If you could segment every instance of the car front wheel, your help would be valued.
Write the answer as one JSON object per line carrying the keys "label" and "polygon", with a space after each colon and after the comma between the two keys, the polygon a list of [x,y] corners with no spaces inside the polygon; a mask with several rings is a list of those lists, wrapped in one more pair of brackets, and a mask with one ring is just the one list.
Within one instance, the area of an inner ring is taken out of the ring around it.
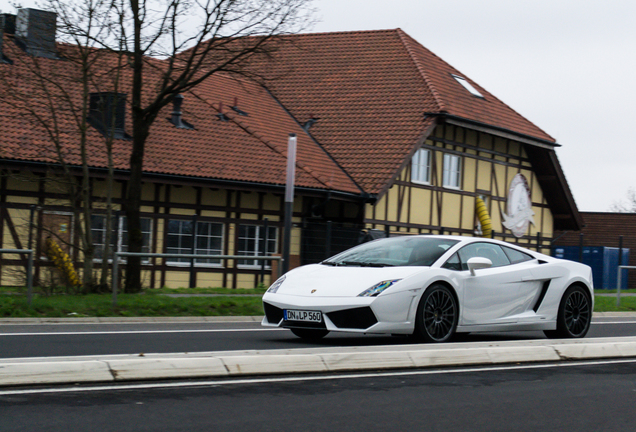
{"label": "car front wheel", "polygon": [[457,326],[459,313],[458,305],[450,289],[443,285],[439,284],[434,284],[427,289],[419,303],[416,319],[415,331],[415,335],[427,342],[445,342],[451,339]]}
{"label": "car front wheel", "polygon": [[589,329],[591,323],[592,313],[592,303],[589,294],[586,289],[580,286],[570,286],[566,291],[561,301],[558,312],[557,319],[557,329],[543,331],[550,338],[581,338],[585,336]]}

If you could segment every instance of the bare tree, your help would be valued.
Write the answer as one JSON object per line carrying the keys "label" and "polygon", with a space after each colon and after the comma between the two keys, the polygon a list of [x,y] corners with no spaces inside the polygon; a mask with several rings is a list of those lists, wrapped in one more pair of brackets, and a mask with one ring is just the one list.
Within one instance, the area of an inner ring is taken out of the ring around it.
{"label": "bare tree", "polygon": [[[302,30],[311,24],[311,0],[64,0],[45,0],[45,9],[56,12],[60,23],[60,39],[76,49],[78,63],[81,67],[82,105],[71,107],[79,131],[82,178],[78,192],[86,204],[90,194],[89,182],[90,175],[86,157],[87,99],[90,88],[117,83],[127,90],[132,113],[132,139],[129,164],[130,172],[123,206],[127,219],[129,252],[142,252],[142,236],[140,212],[144,153],[151,127],[162,109],[172,102],[174,97],[195,87],[212,75],[222,71],[251,76],[246,64],[256,58],[265,57],[275,49],[275,36]],[[125,289],[128,293],[141,291],[141,258],[128,258]],[[116,81],[95,66],[99,61],[97,53],[108,52],[122,56],[123,62],[118,63]],[[82,235],[86,258],[92,257],[90,227],[86,225]],[[83,220],[90,225],[90,206],[83,205]],[[57,140],[56,120],[48,129],[52,141]],[[45,89],[53,86],[54,92],[62,93],[66,90],[52,83],[46,83]],[[60,146],[59,159],[64,159],[64,146]],[[39,96],[46,100],[51,98],[47,91]],[[45,72],[39,75],[42,82],[47,80]],[[57,112],[50,117],[55,120]]]}
{"label": "bare tree", "polygon": [[616,201],[610,206],[610,211],[620,213],[636,213],[636,189],[630,187],[626,194],[626,201],[622,200]]}
{"label": "bare tree", "polygon": [[[0,102],[12,108],[8,111],[24,124],[44,132],[44,139],[52,145],[40,148],[38,157],[49,161],[63,173],[57,178],[67,190],[68,202],[74,213],[74,228],[80,240],[83,259],[82,284],[86,292],[94,288],[93,268],[94,248],[91,228],[93,199],[90,181],[90,169],[97,161],[89,159],[89,151],[97,148],[107,158],[109,171],[107,201],[108,215],[111,211],[112,191],[112,136],[107,134],[98,142],[88,137],[89,95],[101,87],[118,88],[121,67],[121,61],[104,71],[104,57],[108,56],[110,64],[118,56],[111,51],[102,49],[94,42],[113,33],[104,18],[111,7],[108,0],[89,0],[78,5],[68,5],[50,0],[50,10],[57,13],[57,31],[70,43],[51,48],[37,48],[46,51],[45,55],[21,53],[17,46],[11,44],[9,54],[13,64],[4,66],[0,71],[0,83],[3,88]],[[41,32],[55,32],[55,20],[35,23]],[[106,266],[102,272],[102,283],[108,274]]]}
{"label": "bare tree", "polygon": [[[244,74],[248,73],[244,66],[254,56],[268,53],[272,48],[270,41],[275,35],[298,30],[309,23],[308,15],[311,11],[306,0],[171,0],[164,2],[153,0],[120,0],[116,7],[121,28],[119,36],[128,55],[128,61],[132,70],[131,94],[132,116],[132,150],[130,158],[130,174],[124,207],[127,217],[130,252],[142,252],[142,238],[140,211],[144,150],[151,126],[162,108],[171,103],[175,96],[193,88],[214,74],[223,71]],[[128,258],[125,290],[132,293],[141,290],[141,258]]]}

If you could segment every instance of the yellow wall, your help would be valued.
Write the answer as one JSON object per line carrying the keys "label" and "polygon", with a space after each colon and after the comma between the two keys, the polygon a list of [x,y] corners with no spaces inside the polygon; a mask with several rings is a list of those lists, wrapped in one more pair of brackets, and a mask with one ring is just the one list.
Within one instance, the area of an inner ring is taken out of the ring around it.
{"label": "yellow wall", "polygon": [[[497,238],[519,243],[536,242],[536,234],[540,231],[542,238],[551,238],[553,234],[553,219],[531,165],[521,143],[450,125],[440,125],[423,145],[433,153],[430,185],[423,185],[410,182],[410,163],[396,175],[395,184],[374,204],[368,204],[365,210],[365,221],[369,228],[383,229],[386,222],[397,232],[397,225],[406,225],[398,231],[407,232],[438,233],[441,226],[449,233],[473,236],[476,225],[475,200],[477,195],[484,195]],[[502,212],[507,212],[506,205],[509,187],[514,175],[521,173],[528,179],[536,226],[531,225],[524,237],[518,239],[502,226]],[[442,187],[443,165],[443,153],[449,150],[462,152],[462,180],[460,190]],[[402,196],[402,210],[397,214]]]}
{"label": "yellow wall", "polygon": [[[145,183],[142,192],[143,200],[154,204],[141,206],[142,217],[151,218],[152,229],[151,238],[151,252],[164,252],[165,241],[164,237],[165,225],[170,215],[190,217],[196,213],[197,195],[201,197],[199,212],[199,221],[209,221],[223,224],[223,254],[237,254],[236,242],[237,228],[240,223],[263,225],[262,218],[268,218],[270,227],[278,227],[278,254],[282,249],[282,196],[270,193],[248,192],[184,186],[170,188],[169,202],[165,204],[167,186]],[[224,260],[228,272],[224,278],[224,267],[197,265],[197,286],[213,287],[225,286],[239,288],[253,288],[261,279],[254,267],[242,268],[233,260]],[[51,175],[40,186],[38,177],[28,173],[24,175],[13,175],[7,178],[7,190],[36,192],[43,186],[47,195],[41,198],[45,206],[36,212],[35,222],[40,211],[54,213],[69,207],[64,185]],[[26,248],[28,243],[29,205],[38,205],[38,198],[17,194],[6,196],[9,218],[20,241],[20,247]],[[162,272],[156,269],[150,270],[147,266],[142,273],[142,280],[145,286],[159,287],[164,286],[172,288],[188,287],[190,278],[189,267],[169,265],[162,284]],[[19,276],[25,272],[23,267],[7,263],[2,266],[0,284],[25,284]],[[92,207],[102,214],[105,209],[106,181],[99,179],[92,179],[92,188],[95,199]],[[291,254],[297,256],[301,254],[301,234],[302,218],[295,217],[292,232]],[[2,226],[3,240],[2,248],[18,248],[7,220]],[[121,210],[121,183],[115,182],[113,192],[115,201],[113,205],[114,210]],[[82,254],[80,248],[74,247],[71,254],[76,261],[76,270],[81,273]],[[296,194],[294,211],[300,213],[303,209],[303,197]],[[43,265],[40,272],[41,281],[45,281],[49,272]],[[265,275],[265,285],[271,282],[269,267]],[[15,255],[3,255],[4,260],[20,259]],[[37,227],[33,232],[33,248],[37,243]],[[153,203],[158,188],[161,202]],[[99,266],[96,261],[95,276],[99,276]],[[231,208],[226,209],[229,194]],[[156,264],[161,264],[162,259],[155,259]],[[12,204],[24,208],[11,208]],[[75,229],[72,223],[69,229]],[[237,284],[232,285],[236,278]]]}

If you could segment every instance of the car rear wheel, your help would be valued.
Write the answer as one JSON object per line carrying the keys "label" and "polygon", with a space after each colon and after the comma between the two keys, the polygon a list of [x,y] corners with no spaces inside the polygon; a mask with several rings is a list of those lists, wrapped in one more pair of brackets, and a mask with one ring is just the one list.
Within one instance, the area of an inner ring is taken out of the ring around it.
{"label": "car rear wheel", "polygon": [[295,335],[303,339],[310,340],[318,340],[326,336],[329,332],[328,330],[316,329],[290,328],[291,332]]}
{"label": "car rear wheel", "polygon": [[449,288],[440,284],[435,284],[427,289],[419,303],[416,319],[415,335],[427,342],[446,342],[452,338],[458,323],[459,309],[455,298]]}
{"label": "car rear wheel", "polygon": [[557,330],[545,330],[544,332],[548,338],[581,338],[585,336],[589,329],[591,323],[592,313],[592,303],[589,294],[586,289],[580,286],[570,286],[566,291],[561,301],[558,312],[557,319]]}

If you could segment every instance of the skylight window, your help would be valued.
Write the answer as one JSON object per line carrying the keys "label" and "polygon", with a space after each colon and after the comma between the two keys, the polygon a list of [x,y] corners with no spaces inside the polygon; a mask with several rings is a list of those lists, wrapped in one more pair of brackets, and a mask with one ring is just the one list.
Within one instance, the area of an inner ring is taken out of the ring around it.
{"label": "skylight window", "polygon": [[456,75],[452,74],[453,78],[459,83],[467,90],[473,95],[479,97],[484,98],[484,96],[474,87],[464,78]]}

